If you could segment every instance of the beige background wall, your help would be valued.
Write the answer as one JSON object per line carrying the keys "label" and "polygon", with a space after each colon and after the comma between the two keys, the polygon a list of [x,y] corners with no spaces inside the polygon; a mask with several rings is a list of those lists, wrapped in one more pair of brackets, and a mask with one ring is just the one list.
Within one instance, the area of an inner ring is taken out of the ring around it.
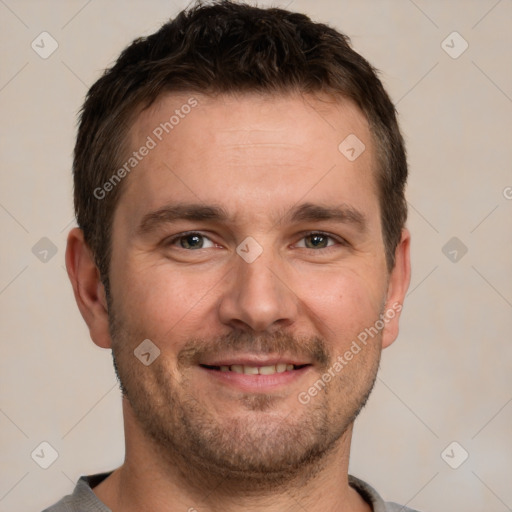
{"label": "beige background wall", "polygon": [[[450,1],[432,0],[342,1],[330,0],[274,0],[274,5],[287,6],[332,24],[351,36],[354,46],[382,72],[382,78],[396,104],[408,146],[411,175],[408,190],[413,248],[413,275],[398,341],[384,352],[380,377],[369,404],[357,421],[350,471],[373,484],[384,496],[426,512],[497,512],[512,510],[512,159],[512,2],[508,0]],[[77,112],[87,89],[132,38],[155,31],[164,20],[186,5],[185,1],[56,1],[0,0],[0,147],[2,156],[0,198],[1,254],[0,277],[1,346],[0,369],[0,511],[38,511],[72,490],[78,476],[112,469],[124,459],[120,400],[109,353],[93,345],[76,306],[64,267],[65,238],[73,223],[71,161]],[[45,440],[58,452],[58,458],[47,470],[40,467],[30,455]],[[30,45],[35,38],[40,53],[51,50],[51,40],[36,37],[45,30],[58,42],[58,49],[45,60]],[[461,461],[466,450],[470,457],[454,470]]]}

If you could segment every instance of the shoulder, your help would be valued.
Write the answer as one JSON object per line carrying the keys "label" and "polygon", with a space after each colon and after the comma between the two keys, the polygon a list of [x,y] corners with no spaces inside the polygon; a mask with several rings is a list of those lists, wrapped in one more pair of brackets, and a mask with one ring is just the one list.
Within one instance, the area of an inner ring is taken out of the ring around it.
{"label": "shoulder", "polygon": [[385,502],[376,490],[370,485],[364,481],[357,478],[349,474],[349,485],[359,492],[362,497],[371,505],[374,512],[419,512],[408,507],[392,502]]}
{"label": "shoulder", "polygon": [[43,510],[42,512],[75,512],[78,510],[75,505],[76,505],[73,495],[68,495],[63,498],[53,505]]}
{"label": "shoulder", "polygon": [[112,473],[104,473],[90,476],[82,476],[78,481],[72,494],[66,496],[53,505],[41,512],[110,512],[112,511],[101,502],[91,489]]}

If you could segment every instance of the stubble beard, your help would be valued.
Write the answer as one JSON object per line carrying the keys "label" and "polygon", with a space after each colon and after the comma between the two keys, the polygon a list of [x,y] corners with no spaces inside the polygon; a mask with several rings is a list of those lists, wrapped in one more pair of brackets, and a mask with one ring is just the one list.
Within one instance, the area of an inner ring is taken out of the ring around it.
{"label": "stubble beard", "polygon": [[[332,453],[342,440],[366,402],[374,386],[380,358],[380,352],[354,363],[353,372],[338,375],[305,406],[297,402],[297,407],[286,416],[279,415],[279,399],[272,395],[241,394],[239,400],[242,413],[228,418],[221,418],[189,392],[194,389],[185,370],[179,383],[165,365],[162,357],[157,358],[149,367],[143,365],[133,356],[134,337],[128,330],[110,307],[110,318],[114,365],[123,394],[127,399],[140,426],[155,448],[154,453],[176,469],[189,482],[223,484],[226,491],[249,492],[289,487],[292,482],[303,484],[319,473]],[[260,348],[302,347],[301,343],[285,334],[258,339]],[[329,367],[334,358],[329,356],[321,339],[310,339],[310,350],[315,351],[324,368]],[[232,337],[228,342],[241,347],[240,338]],[[359,369],[363,372],[354,382],[352,377]],[[188,345],[193,347],[198,345],[192,340]],[[344,394],[345,401],[335,400]]]}

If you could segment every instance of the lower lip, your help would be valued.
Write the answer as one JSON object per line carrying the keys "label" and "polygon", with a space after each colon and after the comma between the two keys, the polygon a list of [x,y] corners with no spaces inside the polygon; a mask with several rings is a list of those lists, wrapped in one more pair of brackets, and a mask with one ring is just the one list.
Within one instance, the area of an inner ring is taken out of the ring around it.
{"label": "lower lip", "polygon": [[303,377],[312,367],[308,366],[297,369],[269,375],[255,375],[238,373],[231,371],[224,371],[214,370],[200,366],[199,369],[207,373],[210,377],[227,386],[231,387],[235,387],[244,392],[268,392],[280,390],[285,387],[293,384]]}

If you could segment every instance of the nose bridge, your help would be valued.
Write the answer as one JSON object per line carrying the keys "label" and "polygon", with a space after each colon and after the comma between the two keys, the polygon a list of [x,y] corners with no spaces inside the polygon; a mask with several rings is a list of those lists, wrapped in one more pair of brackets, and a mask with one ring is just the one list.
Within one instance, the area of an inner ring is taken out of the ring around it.
{"label": "nose bridge", "polygon": [[254,292],[260,292],[268,294],[268,299],[271,299],[275,294],[279,292],[277,284],[280,280],[278,277],[280,273],[280,267],[278,257],[273,252],[271,248],[267,248],[263,253],[252,262],[244,261],[238,263],[238,278],[240,283],[243,287],[242,290],[249,296]]}
{"label": "nose bridge", "polygon": [[234,273],[230,273],[232,281],[222,299],[220,310],[221,322],[229,324],[235,324],[239,328],[243,326],[246,330],[262,331],[275,329],[274,324],[282,326],[293,322],[296,312],[296,297],[286,284],[285,267],[279,255],[270,247],[263,247],[253,240],[246,240],[239,245],[234,265]]}

